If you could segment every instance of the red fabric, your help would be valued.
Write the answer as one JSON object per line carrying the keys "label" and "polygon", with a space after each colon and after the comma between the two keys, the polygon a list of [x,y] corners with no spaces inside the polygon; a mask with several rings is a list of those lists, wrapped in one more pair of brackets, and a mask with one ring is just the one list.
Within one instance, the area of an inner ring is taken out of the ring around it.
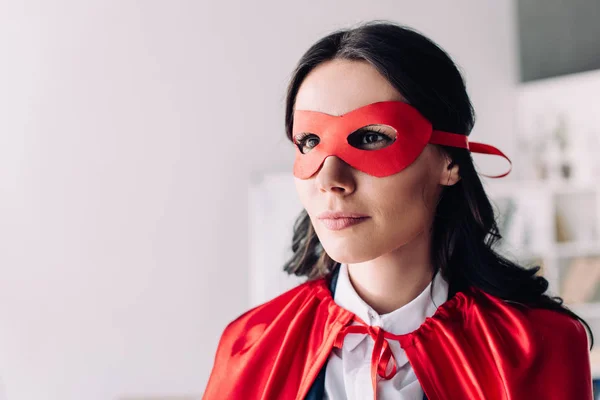
{"label": "red fabric", "polygon": [[[327,157],[335,155],[354,168],[376,177],[383,177],[398,173],[415,161],[428,143],[468,149],[473,152],[502,156],[511,162],[501,151],[492,146],[474,142],[470,143],[466,135],[433,130],[430,122],[409,104],[399,101],[385,101],[374,103],[358,108],[340,116],[335,116],[320,112],[305,110],[295,110],[292,133],[296,144],[295,138],[300,134],[313,134],[319,137],[319,144],[303,154],[297,146],[293,172],[299,179],[307,179],[317,172]],[[386,147],[375,150],[365,150],[351,146],[348,142],[348,136],[359,129],[371,125],[388,125],[396,130],[396,140]],[[496,177],[507,176],[510,171]]]}
{"label": "red fabric", "polygon": [[[347,334],[368,334],[374,340],[374,344],[371,361],[371,378],[375,400],[377,399],[377,376],[379,375],[382,379],[389,380],[397,373],[397,364],[388,342],[386,339],[400,340],[403,335],[395,335],[385,331],[379,327],[375,326],[370,326],[357,316],[352,319],[360,325],[348,325],[339,333],[333,346],[342,349],[344,339]],[[387,372],[390,367],[391,364],[391,372]]]}
{"label": "red fabric", "polygon": [[512,161],[501,151],[495,147],[486,144],[475,142],[469,142],[468,137],[464,135],[445,132],[435,130],[437,131],[433,131],[429,143],[468,149],[472,152],[477,153],[500,156],[504,158],[509,162],[510,166],[509,170],[502,174],[494,176],[484,175],[491,178],[501,178],[506,176],[512,171]]}
{"label": "red fabric", "polygon": [[[567,316],[550,310],[532,309],[503,301],[476,289],[457,294],[439,307],[434,315],[426,320],[415,332],[383,340],[382,331],[374,330],[369,332],[380,339],[381,358],[376,359],[378,375],[385,375],[390,360],[386,354],[386,340],[399,340],[425,393],[430,400],[528,400],[532,399],[559,400],[571,399],[592,400],[592,385],[587,337],[583,324]],[[247,312],[227,326],[220,340],[213,368],[203,400],[239,399],[303,399],[328,357],[340,335],[352,333],[348,326],[354,318],[353,314],[334,303],[324,278],[303,284],[263,305]]]}

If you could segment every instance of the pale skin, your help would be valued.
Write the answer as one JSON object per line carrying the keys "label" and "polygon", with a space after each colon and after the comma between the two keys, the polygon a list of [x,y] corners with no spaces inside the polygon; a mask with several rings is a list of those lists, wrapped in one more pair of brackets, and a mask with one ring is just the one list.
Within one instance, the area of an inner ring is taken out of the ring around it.
{"label": "pale skin", "polygon": [[[307,180],[295,178],[296,188],[300,199],[310,218],[319,239],[328,255],[335,261],[348,264],[350,279],[359,296],[379,314],[386,314],[403,306],[420,294],[432,280],[434,268],[431,258],[431,227],[437,202],[444,186],[454,184],[460,180],[458,165],[452,165],[446,154],[434,145],[427,145],[416,161],[399,173],[381,178],[369,175],[354,168],[335,156],[327,157],[320,169]],[[318,111],[337,116],[371,103],[382,101],[407,101],[372,65],[362,61],[331,60],[316,67],[301,84],[295,102],[295,109]],[[364,222],[338,231],[328,230],[316,216],[327,210],[363,213],[370,217]],[[373,146],[387,146],[382,137],[372,136]],[[385,127],[384,132],[394,137],[392,127]]]}

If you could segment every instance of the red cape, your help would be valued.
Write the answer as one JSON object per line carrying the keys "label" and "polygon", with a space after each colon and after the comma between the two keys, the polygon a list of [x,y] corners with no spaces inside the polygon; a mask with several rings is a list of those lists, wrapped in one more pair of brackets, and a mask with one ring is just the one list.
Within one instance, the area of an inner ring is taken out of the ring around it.
{"label": "red cape", "polygon": [[[587,335],[583,325],[569,316],[550,310],[528,308],[506,302],[476,289],[458,293],[444,304],[415,331],[401,337],[400,342],[426,395],[430,400],[457,399],[500,400],[565,399],[592,400],[592,384]],[[247,312],[228,325],[221,338],[217,351],[214,365],[203,400],[239,399],[304,399],[320,370],[324,365],[340,330],[352,321],[354,314],[335,304],[324,278],[305,283],[262,305]]]}

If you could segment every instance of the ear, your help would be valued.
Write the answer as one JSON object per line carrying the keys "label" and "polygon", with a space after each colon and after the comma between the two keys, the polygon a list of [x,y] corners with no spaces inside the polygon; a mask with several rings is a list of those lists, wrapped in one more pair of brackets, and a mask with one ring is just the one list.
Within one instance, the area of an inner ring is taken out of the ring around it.
{"label": "ear", "polygon": [[459,167],[449,156],[444,157],[443,168],[440,178],[440,184],[444,186],[452,186],[461,180]]}

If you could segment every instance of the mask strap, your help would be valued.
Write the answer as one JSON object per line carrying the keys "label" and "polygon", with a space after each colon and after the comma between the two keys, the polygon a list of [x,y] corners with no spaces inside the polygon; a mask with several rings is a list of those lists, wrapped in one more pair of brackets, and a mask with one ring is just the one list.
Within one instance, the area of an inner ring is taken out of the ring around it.
{"label": "mask strap", "polygon": [[434,144],[447,146],[467,149],[474,153],[478,153],[492,155],[500,156],[506,159],[510,164],[509,170],[504,174],[493,176],[483,175],[490,178],[501,178],[506,176],[512,171],[512,161],[502,152],[494,146],[476,142],[469,142],[468,137],[464,135],[435,130],[432,133],[429,143]]}

